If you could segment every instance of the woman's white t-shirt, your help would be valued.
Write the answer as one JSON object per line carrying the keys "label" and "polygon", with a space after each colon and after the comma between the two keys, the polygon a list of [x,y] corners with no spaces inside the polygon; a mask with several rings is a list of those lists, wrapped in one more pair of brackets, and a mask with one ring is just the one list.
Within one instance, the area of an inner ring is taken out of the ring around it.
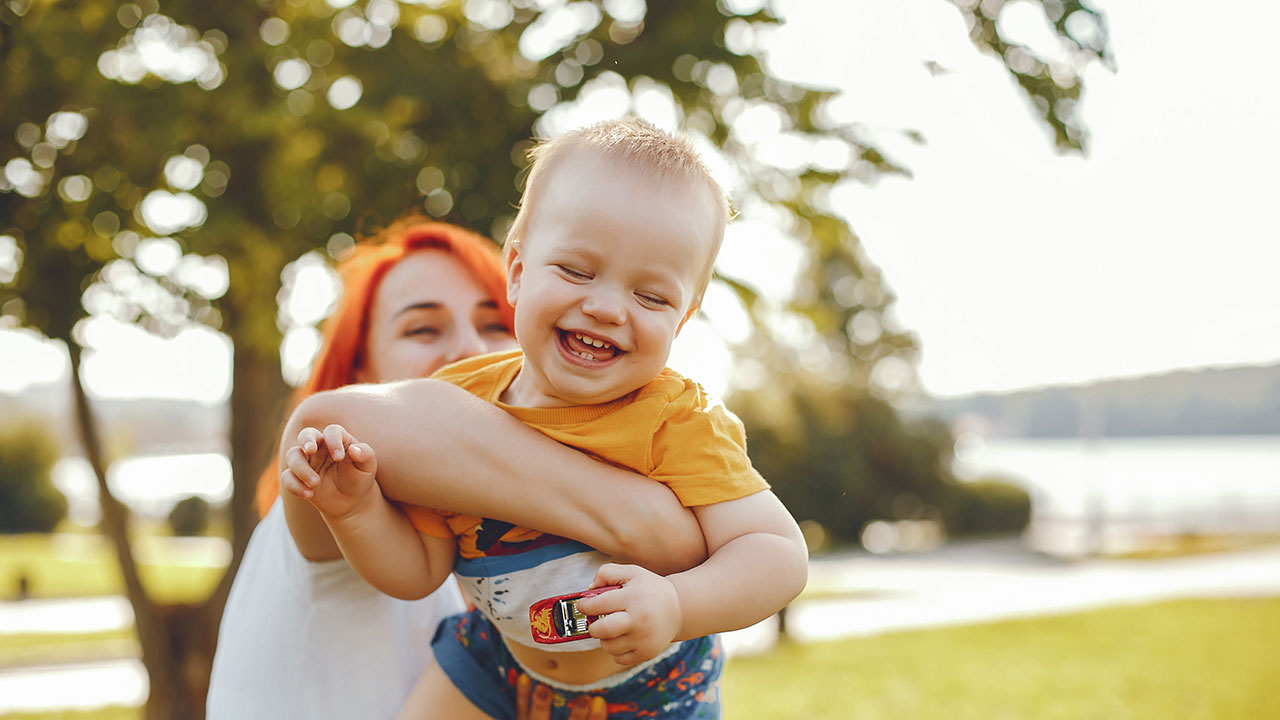
{"label": "woman's white t-shirt", "polygon": [[453,577],[428,597],[415,601],[403,601],[384,595],[362,580],[343,559],[311,563],[300,554],[287,528],[280,499],[253,532],[224,609],[212,671],[207,704],[207,720],[300,719],[395,718],[417,679],[433,658],[429,644],[439,620],[465,608]]}

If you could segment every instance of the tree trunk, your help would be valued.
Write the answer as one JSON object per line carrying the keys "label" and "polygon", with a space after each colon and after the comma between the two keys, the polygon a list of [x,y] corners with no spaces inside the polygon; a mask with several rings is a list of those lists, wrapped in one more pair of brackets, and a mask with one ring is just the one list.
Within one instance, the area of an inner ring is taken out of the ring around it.
{"label": "tree trunk", "polygon": [[229,587],[255,521],[251,508],[255,480],[274,441],[276,409],[285,393],[277,361],[249,352],[236,353],[232,419],[233,472],[236,481],[233,496],[233,561],[213,595],[200,604],[161,604],[151,600],[142,584],[130,542],[128,509],[112,494],[106,480],[106,460],[102,453],[96,421],[79,374],[82,347],[64,336],[69,350],[77,423],[85,453],[97,480],[102,514],[101,528],[113,544],[135,620],[135,625],[150,686],[144,717],[148,720],[199,720],[203,717],[219,622]]}
{"label": "tree trunk", "polygon": [[225,330],[231,337],[234,349],[231,403],[231,459],[234,482],[230,511],[232,530],[232,557],[228,572],[208,603],[220,613],[253,529],[258,521],[254,500],[257,481],[264,468],[273,460],[288,389],[281,376],[278,352],[265,352],[240,336],[239,325],[233,321],[234,311],[227,308]]}
{"label": "tree trunk", "polygon": [[148,672],[151,690],[147,706],[147,718],[164,717],[151,712],[152,704],[168,695],[167,689],[174,685],[171,675],[174,667],[171,662],[166,627],[142,585],[130,544],[128,509],[111,494],[106,477],[106,460],[103,455],[96,423],[79,373],[82,348],[69,337],[62,337],[69,350],[71,381],[76,411],[76,419],[82,445],[97,481],[102,516],[101,528],[112,543],[124,581],[126,593],[134,613],[135,626],[142,652],[143,663]]}

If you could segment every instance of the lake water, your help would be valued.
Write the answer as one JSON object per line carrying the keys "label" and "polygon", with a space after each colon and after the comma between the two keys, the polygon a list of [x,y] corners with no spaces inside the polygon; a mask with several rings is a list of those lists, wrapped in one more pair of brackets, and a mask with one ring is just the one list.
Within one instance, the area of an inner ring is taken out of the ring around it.
{"label": "lake water", "polygon": [[[966,480],[994,473],[1013,479],[1033,493],[1035,523],[1041,529],[1104,522],[1113,529],[1124,527],[1164,533],[1213,531],[1224,528],[1267,531],[1280,531],[1280,437],[1266,436],[1070,439],[983,439],[968,433],[958,438],[955,471]],[[162,518],[179,498],[198,494],[216,505],[229,501],[232,487],[230,462],[224,454],[192,454],[126,458],[112,464],[108,479],[115,493],[138,512]],[[87,463],[82,458],[65,458],[55,467],[54,482],[70,498],[72,520],[86,523],[97,521],[97,488]]]}
{"label": "lake water", "polygon": [[1218,532],[1228,530],[1251,532],[1280,532],[1280,437],[1264,436],[1068,439],[983,439],[968,435],[958,438],[955,469],[962,478],[970,479],[989,474],[1004,475],[1026,488],[1033,496],[1033,532],[1062,535],[1057,541],[1069,543],[1085,542],[1081,534],[1094,534],[1094,542],[1115,543],[1137,535],[1164,535]]}
{"label": "lake water", "polygon": [[[107,479],[113,495],[140,514],[157,518],[165,517],[177,501],[193,495],[202,497],[215,505],[229,502],[233,488],[231,466],[228,456],[218,453],[199,453],[155,456],[126,457],[112,463],[108,470]],[[72,521],[86,525],[95,524],[100,516],[97,483],[89,463],[83,457],[64,457],[53,468],[53,483],[69,500],[68,515]]]}

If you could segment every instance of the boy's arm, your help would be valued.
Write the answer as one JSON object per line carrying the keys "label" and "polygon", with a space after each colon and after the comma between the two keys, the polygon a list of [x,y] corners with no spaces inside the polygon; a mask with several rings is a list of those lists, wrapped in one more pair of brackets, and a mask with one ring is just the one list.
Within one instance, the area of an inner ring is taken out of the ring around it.
{"label": "boy's arm", "polygon": [[[302,427],[339,423],[378,450],[379,464],[378,481],[387,497],[403,502],[497,519],[582,541],[625,562],[633,562],[660,573],[683,571],[702,561],[707,555],[699,523],[668,488],[643,476],[604,464],[554,441],[466,391],[440,381],[422,379],[376,385],[351,386],[310,396],[295,410],[283,434],[287,445],[293,443]],[[304,531],[316,529],[296,507],[290,517],[291,531],[296,524]],[[323,538],[297,537],[300,549],[305,542],[315,551],[324,551]]]}
{"label": "boy's arm", "polygon": [[680,597],[681,626],[675,639],[687,639],[753,625],[782,609],[802,591],[809,576],[809,552],[794,518],[771,491],[762,491],[739,499],[693,507],[707,541],[708,559],[696,568],[668,576]]}
{"label": "boy's arm", "polygon": [[316,561],[332,560],[342,557],[342,553],[323,518],[317,510],[304,500],[284,491],[284,484],[282,480],[280,496],[288,529],[300,553],[309,560]]}
{"label": "boy's arm", "polygon": [[332,425],[321,431],[309,428],[296,435],[299,445],[288,447],[282,454],[281,490],[283,498],[311,507],[316,516],[321,517],[341,553],[362,578],[384,593],[402,599],[418,599],[434,591],[453,569],[455,540],[419,535],[402,511],[386,500],[376,482],[379,462],[370,446],[356,441],[343,427]]}
{"label": "boy's arm", "polygon": [[577,608],[586,615],[603,615],[591,625],[591,635],[601,640],[603,648],[626,667],[653,657],[671,642],[742,628],[760,621],[781,609],[802,590],[807,576],[807,550],[795,521],[771,492],[765,490],[740,499],[695,508],[713,552],[706,562],[694,569],[663,577],[632,565],[606,564],[596,573],[591,588],[620,584],[621,588],[578,600]]}
{"label": "boy's arm", "polygon": [[378,492],[376,501],[362,511],[342,518],[328,518],[327,522],[342,553],[354,570],[368,583],[385,594],[404,600],[412,600],[424,597],[439,587],[452,571],[456,548],[455,541],[418,533],[401,510],[391,504]]}
{"label": "boy's arm", "polygon": [[771,491],[765,490],[743,498],[694,508],[706,538],[710,554],[706,562],[690,570],[668,576],[679,597],[681,624],[676,639],[680,640],[742,628],[763,620],[784,607],[801,592],[807,580],[808,556],[803,536],[791,515]]}

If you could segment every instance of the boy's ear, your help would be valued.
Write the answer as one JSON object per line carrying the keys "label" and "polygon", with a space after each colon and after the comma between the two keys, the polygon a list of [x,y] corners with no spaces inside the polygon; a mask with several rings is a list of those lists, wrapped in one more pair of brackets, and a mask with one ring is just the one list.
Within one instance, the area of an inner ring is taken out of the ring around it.
{"label": "boy's ear", "polygon": [[508,304],[512,307],[516,306],[523,269],[523,264],[521,256],[521,247],[518,241],[513,241],[512,249],[506,255],[507,275],[506,292]]}
{"label": "boy's ear", "polygon": [[687,322],[700,308],[700,303],[694,303],[685,314],[678,326],[675,335],[678,337],[682,329]]}

